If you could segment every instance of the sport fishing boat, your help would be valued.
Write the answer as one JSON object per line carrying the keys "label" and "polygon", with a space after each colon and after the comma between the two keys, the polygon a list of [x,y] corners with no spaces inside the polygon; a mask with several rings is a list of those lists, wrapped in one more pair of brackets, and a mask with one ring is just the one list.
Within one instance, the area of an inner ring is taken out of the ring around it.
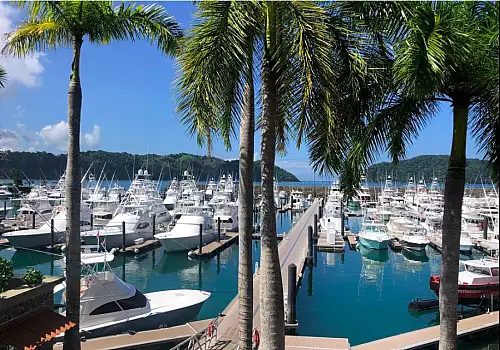
{"label": "sport fishing boat", "polygon": [[[45,247],[51,245],[52,241],[51,226],[52,218],[54,222],[54,243],[60,243],[65,242],[67,215],[65,205],[55,206],[51,220],[47,221],[40,227],[36,229],[20,230],[13,231],[3,234],[3,237],[7,239],[12,246],[26,248]],[[84,203],[81,203],[80,220],[80,225],[82,232],[86,230],[90,229],[90,217],[91,211],[89,206]]]}
{"label": "sport fishing boat", "polygon": [[0,185],[0,199],[6,199],[12,197],[12,193],[9,189],[7,185]]}
{"label": "sport fishing boat", "polygon": [[[113,335],[130,331],[136,332],[168,327],[184,324],[195,319],[204,303],[210,296],[209,292],[185,289],[177,290],[168,290],[149,293],[144,294],[131,284],[125,282],[118,277],[107,264],[114,259],[114,255],[110,253],[82,253],[82,268],[87,271],[80,284],[80,329],[81,335],[90,338]],[[65,288],[64,284],[60,287]]]}
{"label": "sport fishing boat", "polygon": [[[484,259],[460,261],[458,281],[458,294],[459,302],[463,303],[476,302],[482,298],[497,297],[499,296],[499,263],[498,258],[488,258]],[[430,289],[434,291],[436,295],[439,295],[440,276],[434,275],[429,278]]]}
{"label": "sport fishing boat", "polygon": [[383,224],[371,221],[372,222],[366,222],[362,224],[362,230],[358,235],[360,244],[366,248],[379,250],[388,248],[388,245],[391,238],[387,232],[387,227]]}
{"label": "sport fishing boat", "polygon": [[171,253],[185,251],[194,249],[198,247],[200,243],[200,224],[202,228],[202,245],[208,244],[216,239],[216,232],[213,226],[213,220],[210,213],[209,213],[200,209],[191,207],[191,211],[182,214],[176,222],[174,227],[170,231],[157,234],[154,237],[159,240],[167,253]]}
{"label": "sport fishing boat", "polygon": [[391,217],[388,222],[387,225],[388,233],[394,237],[398,238],[404,235],[405,231],[406,231],[405,227],[408,225],[414,225],[413,221],[407,218],[403,217]]}
{"label": "sport fishing boat", "polygon": [[425,250],[425,248],[431,241],[427,238],[425,229],[419,225],[405,225],[405,232],[399,240],[403,248],[417,251],[421,251]]}

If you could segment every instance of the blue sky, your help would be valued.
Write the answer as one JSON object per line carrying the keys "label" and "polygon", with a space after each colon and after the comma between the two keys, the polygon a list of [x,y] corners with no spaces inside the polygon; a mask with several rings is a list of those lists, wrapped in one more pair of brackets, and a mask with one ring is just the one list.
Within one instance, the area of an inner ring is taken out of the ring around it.
{"label": "blue sky", "polygon": [[[81,76],[83,95],[82,119],[81,124],[82,150],[97,149],[143,154],[148,153],[166,154],[183,152],[206,155],[206,150],[199,148],[193,138],[189,137],[178,121],[175,111],[173,82],[176,72],[175,62],[161,54],[157,49],[145,42],[122,42],[101,46],[84,43],[82,50]],[[55,52],[37,53],[23,59],[0,57],[0,63],[7,69],[10,79],[7,88],[0,92],[0,148],[14,150],[45,151],[63,153],[67,145],[67,93],[72,55],[70,49],[61,49]],[[451,148],[452,126],[452,114],[449,105],[443,104],[440,113],[421,133],[409,150],[408,158],[423,154],[448,154]],[[305,147],[298,150],[291,144],[288,154],[283,158],[277,157],[276,164],[296,174],[300,180],[312,180],[313,176]],[[3,34],[15,28],[23,16],[22,12],[0,1],[0,46],[4,46]],[[161,3],[181,24],[184,29],[189,29],[195,7],[190,2],[171,2]],[[234,140],[232,151],[227,152],[219,141],[214,146],[213,155],[225,159],[234,159],[238,157],[238,140]],[[467,149],[467,157],[478,157],[473,139],[469,138]],[[258,157],[260,137],[259,131],[256,135],[256,152]],[[384,156],[380,159],[385,161],[388,157]]]}

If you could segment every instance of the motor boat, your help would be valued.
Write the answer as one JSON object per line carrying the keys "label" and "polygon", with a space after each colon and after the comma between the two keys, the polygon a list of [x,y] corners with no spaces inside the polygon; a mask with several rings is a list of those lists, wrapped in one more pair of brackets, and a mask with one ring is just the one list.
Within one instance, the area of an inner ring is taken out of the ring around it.
{"label": "motor boat", "polygon": [[408,225],[414,225],[413,221],[407,218],[403,217],[391,217],[386,225],[387,227],[388,232],[391,236],[399,238],[400,237],[406,232],[405,227]]}
{"label": "motor boat", "polygon": [[0,185],[0,199],[6,199],[12,197],[13,193],[9,190],[7,185]]}
{"label": "motor boat", "polygon": [[290,197],[290,201],[291,209],[294,210],[302,210],[307,209],[308,205],[308,203],[304,197],[303,192],[301,191],[296,190],[292,190],[291,193]]}
{"label": "motor boat", "polygon": [[[495,297],[499,297],[499,262],[497,258],[487,258],[484,259],[460,261],[458,281],[458,296],[459,302],[463,304],[471,302],[475,302],[483,298]],[[434,275],[430,277],[429,285],[432,291],[439,296],[440,276]]]}
{"label": "motor boat", "polygon": [[466,253],[470,253],[471,252],[473,247],[474,247],[474,244],[471,239],[469,234],[466,232],[462,231],[460,237],[460,252]]}
{"label": "motor boat", "polygon": [[[52,241],[51,226],[52,219],[54,223],[54,243],[61,243],[65,242],[66,235],[67,215],[66,208],[63,204],[54,208],[51,220],[47,221],[40,227],[36,229],[20,230],[13,231],[3,234],[3,237],[7,239],[12,246],[26,248],[45,247],[51,245]],[[80,226],[82,231],[90,229],[90,217],[91,211],[89,206],[82,202],[81,206],[80,217]]]}
{"label": "motor boat", "polygon": [[166,195],[164,200],[163,203],[168,211],[172,213],[174,209],[178,199],[179,193],[179,182],[178,182],[176,177],[174,177],[167,191],[166,190]]}
{"label": "motor boat", "polygon": [[221,224],[221,228],[227,231],[234,232],[238,229],[238,206],[234,203],[228,202],[230,203],[219,204],[214,207],[214,213],[213,215],[214,221],[218,221],[220,218]]}
{"label": "motor boat", "polygon": [[82,253],[82,268],[88,272],[81,280],[80,287],[80,333],[86,338],[92,338],[113,335],[132,331],[136,332],[168,327],[184,324],[195,319],[204,303],[210,296],[209,292],[185,289],[177,290],[168,290],[149,293],[143,293],[132,285],[123,281],[113,272],[108,263],[113,260],[114,255],[109,253]]}
{"label": "motor boat", "polygon": [[199,247],[200,243],[200,224],[202,232],[201,237],[202,245],[208,244],[216,239],[216,232],[213,226],[213,218],[207,213],[200,210],[182,214],[176,222],[174,227],[170,231],[157,234],[154,237],[159,240],[167,253],[182,252],[180,251],[192,250]]}
{"label": "motor boat", "polygon": [[399,240],[403,248],[411,250],[419,251],[423,251],[430,242],[431,241],[427,238],[425,229],[419,225],[405,225],[405,232]]}
{"label": "motor boat", "polygon": [[366,222],[362,224],[362,229],[358,236],[360,244],[366,248],[378,250],[387,249],[389,242],[391,238],[387,232],[387,228],[386,225],[371,221],[373,222]]}
{"label": "motor boat", "polygon": [[51,219],[53,209],[52,205],[49,205],[48,198],[45,200],[23,200],[21,206],[17,212],[16,220],[21,222],[25,227],[32,227],[33,223],[33,215],[35,218],[35,227],[37,227]]}

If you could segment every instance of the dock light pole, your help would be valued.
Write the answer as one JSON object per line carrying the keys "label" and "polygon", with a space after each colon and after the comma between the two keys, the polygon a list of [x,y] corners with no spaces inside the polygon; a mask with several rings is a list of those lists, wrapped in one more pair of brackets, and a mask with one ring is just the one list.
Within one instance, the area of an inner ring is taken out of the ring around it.
{"label": "dock light pole", "polygon": [[202,245],[203,243],[202,238],[203,228],[203,224],[199,224],[199,255],[202,255]]}
{"label": "dock light pole", "polygon": [[308,228],[308,247],[307,258],[308,262],[311,262],[313,258],[313,230],[312,226],[309,225]]}
{"label": "dock light pole", "polygon": [[296,284],[297,268],[295,264],[292,263],[288,265],[288,279],[287,302],[287,313],[286,318],[287,324],[296,324]]}
{"label": "dock light pole", "polygon": [[217,242],[220,242],[221,230],[221,221],[220,217],[218,217],[217,224],[217,228],[218,232],[217,237]]}
{"label": "dock light pole", "polygon": [[125,233],[125,221],[122,221],[122,250],[124,253],[126,244]]}

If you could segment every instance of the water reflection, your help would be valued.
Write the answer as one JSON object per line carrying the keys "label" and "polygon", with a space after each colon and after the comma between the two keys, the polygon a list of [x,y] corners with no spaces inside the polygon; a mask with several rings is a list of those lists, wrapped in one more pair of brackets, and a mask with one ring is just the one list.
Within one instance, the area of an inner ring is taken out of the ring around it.
{"label": "water reflection", "polygon": [[421,263],[425,262],[429,262],[429,258],[427,255],[426,250],[419,251],[411,250],[403,248],[402,250],[402,254],[406,261]]}
{"label": "water reflection", "polygon": [[186,254],[168,254],[164,251],[159,262],[155,267],[154,265],[154,270],[160,274],[166,274],[177,273],[186,269],[188,269],[193,266],[197,265],[197,260],[188,258]]}
{"label": "water reflection", "polygon": [[359,246],[359,250],[363,261],[367,260],[371,260],[371,261],[383,263],[389,260],[389,254],[388,249],[378,250],[369,249],[360,244]]}
{"label": "water reflection", "polygon": [[384,272],[384,268],[385,262],[389,260],[389,254],[388,250],[371,250],[359,245],[360,252],[362,264],[358,286],[358,295],[360,294],[360,290],[364,290],[364,287],[368,285],[375,285],[379,293],[379,297],[381,296],[383,289]]}

